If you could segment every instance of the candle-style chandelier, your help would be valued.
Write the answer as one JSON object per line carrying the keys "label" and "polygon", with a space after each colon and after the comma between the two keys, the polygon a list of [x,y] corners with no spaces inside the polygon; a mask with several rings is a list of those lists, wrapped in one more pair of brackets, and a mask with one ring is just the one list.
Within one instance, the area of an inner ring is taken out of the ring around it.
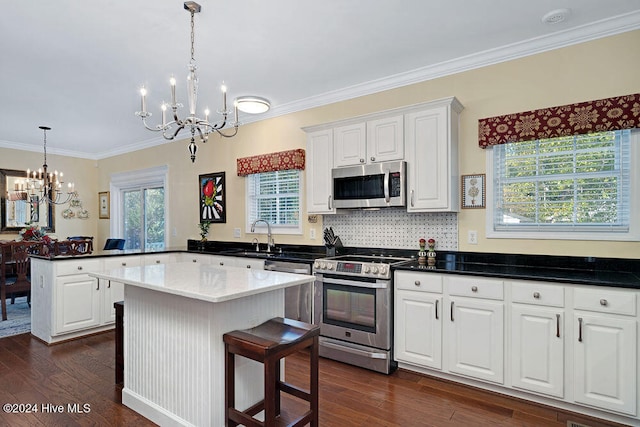
{"label": "candle-style chandelier", "polygon": [[45,126],[38,126],[43,130],[44,136],[44,162],[41,168],[32,171],[27,169],[27,175],[24,184],[16,184],[16,193],[20,193],[26,196],[20,198],[25,200],[28,193],[31,203],[39,202],[37,203],[61,204],[65,204],[78,197],[73,183],[68,183],[66,192],[63,192],[63,172],[56,170],[53,172],[48,172],[46,144],[46,132],[52,128]]}
{"label": "candle-style chandelier", "polygon": [[[186,1],[183,8],[190,12],[191,18],[191,59],[188,66],[189,70],[187,78],[187,92],[189,115],[181,120],[177,114],[178,108],[184,106],[176,100],[176,81],[175,77],[170,77],[171,97],[171,103],[161,103],[162,117],[162,124],[150,127],[145,120],[153,115],[146,109],[146,100],[147,90],[144,86],[140,89],[141,99],[141,111],[134,113],[141,118],[144,125],[147,129],[156,132],[162,132],[163,137],[168,140],[174,140],[179,132],[185,128],[189,129],[191,133],[191,140],[189,146],[189,150],[192,162],[195,162],[197,148],[195,142],[196,132],[203,143],[207,142],[209,133],[216,132],[221,136],[228,138],[236,135],[239,127],[238,110],[253,114],[266,112],[270,107],[269,101],[261,97],[251,96],[238,97],[234,102],[234,123],[228,123],[228,117],[231,111],[227,109],[227,89],[225,85],[221,85],[222,97],[222,109],[216,112],[222,117],[218,121],[210,122],[209,118],[210,112],[208,108],[204,111],[205,118],[201,119],[196,116],[198,89],[198,78],[196,74],[197,65],[194,56],[194,16],[201,11],[201,7],[198,3],[191,1]],[[170,108],[173,115],[173,120],[167,122],[167,108]],[[178,127],[173,131],[173,126]]]}

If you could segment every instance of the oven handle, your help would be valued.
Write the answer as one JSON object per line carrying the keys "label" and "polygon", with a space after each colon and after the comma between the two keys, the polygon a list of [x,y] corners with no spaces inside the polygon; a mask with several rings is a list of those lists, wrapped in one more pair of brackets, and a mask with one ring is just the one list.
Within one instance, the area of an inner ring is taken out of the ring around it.
{"label": "oven handle", "polygon": [[365,282],[349,280],[340,279],[323,277],[320,282],[324,283],[337,284],[357,287],[379,289],[385,289],[389,287],[389,281],[369,282]]}
{"label": "oven handle", "polygon": [[387,355],[384,353],[380,353],[370,352],[336,344],[322,340],[321,345],[325,347],[334,349],[353,354],[360,356],[365,356],[371,359],[387,359]]}

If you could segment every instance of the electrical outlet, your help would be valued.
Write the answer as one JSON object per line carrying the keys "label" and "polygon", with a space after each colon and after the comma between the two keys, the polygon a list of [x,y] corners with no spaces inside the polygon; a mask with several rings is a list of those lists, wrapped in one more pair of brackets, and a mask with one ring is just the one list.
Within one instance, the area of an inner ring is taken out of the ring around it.
{"label": "electrical outlet", "polygon": [[312,240],[316,239],[316,230],[315,228],[311,228],[309,231],[309,236]]}
{"label": "electrical outlet", "polygon": [[233,234],[234,236],[234,238],[241,238],[241,229],[239,228],[234,228]]}
{"label": "electrical outlet", "polygon": [[468,233],[468,243],[473,245],[477,245],[478,243],[478,238],[477,231],[475,230],[469,230]]}

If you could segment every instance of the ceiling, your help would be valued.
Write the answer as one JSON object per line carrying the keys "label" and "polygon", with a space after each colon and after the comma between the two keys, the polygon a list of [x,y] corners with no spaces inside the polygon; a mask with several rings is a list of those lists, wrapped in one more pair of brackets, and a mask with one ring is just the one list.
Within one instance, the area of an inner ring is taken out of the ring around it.
{"label": "ceiling", "polygon": [[[222,104],[219,86],[224,80],[230,101],[240,95],[256,95],[270,99],[273,109],[261,116],[241,116],[241,121],[246,123],[393,88],[556,48],[640,28],[640,0],[491,0],[479,1],[457,0],[322,0],[199,0],[203,11],[195,16],[195,56],[200,80],[199,113],[207,106],[213,110]],[[134,112],[140,109],[139,87],[148,87],[148,109],[154,114],[150,123],[158,124],[161,102],[170,99],[168,79],[173,74],[178,79],[177,96],[184,101],[188,60],[190,56],[189,13],[183,9],[183,0],[60,0],[5,2],[0,18],[0,147],[42,151],[42,131],[37,127],[44,124],[53,128],[47,135],[47,152],[96,159],[166,143],[159,134],[145,130]],[[571,10],[565,21],[552,24],[542,22],[543,15],[560,7]]]}

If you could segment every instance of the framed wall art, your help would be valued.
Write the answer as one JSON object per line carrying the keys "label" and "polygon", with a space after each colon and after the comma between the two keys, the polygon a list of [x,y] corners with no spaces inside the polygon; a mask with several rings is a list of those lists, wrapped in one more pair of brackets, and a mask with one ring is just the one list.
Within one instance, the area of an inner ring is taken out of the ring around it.
{"label": "framed wall art", "polygon": [[486,208],[485,193],[485,174],[477,174],[475,175],[462,175],[462,181],[461,183],[462,187],[461,191],[462,197],[462,208]]}
{"label": "framed wall art", "polygon": [[225,172],[214,173],[199,175],[199,200],[200,222],[222,223],[226,223],[225,180]]}
{"label": "framed wall art", "polygon": [[99,219],[110,219],[110,192],[99,192]]}

